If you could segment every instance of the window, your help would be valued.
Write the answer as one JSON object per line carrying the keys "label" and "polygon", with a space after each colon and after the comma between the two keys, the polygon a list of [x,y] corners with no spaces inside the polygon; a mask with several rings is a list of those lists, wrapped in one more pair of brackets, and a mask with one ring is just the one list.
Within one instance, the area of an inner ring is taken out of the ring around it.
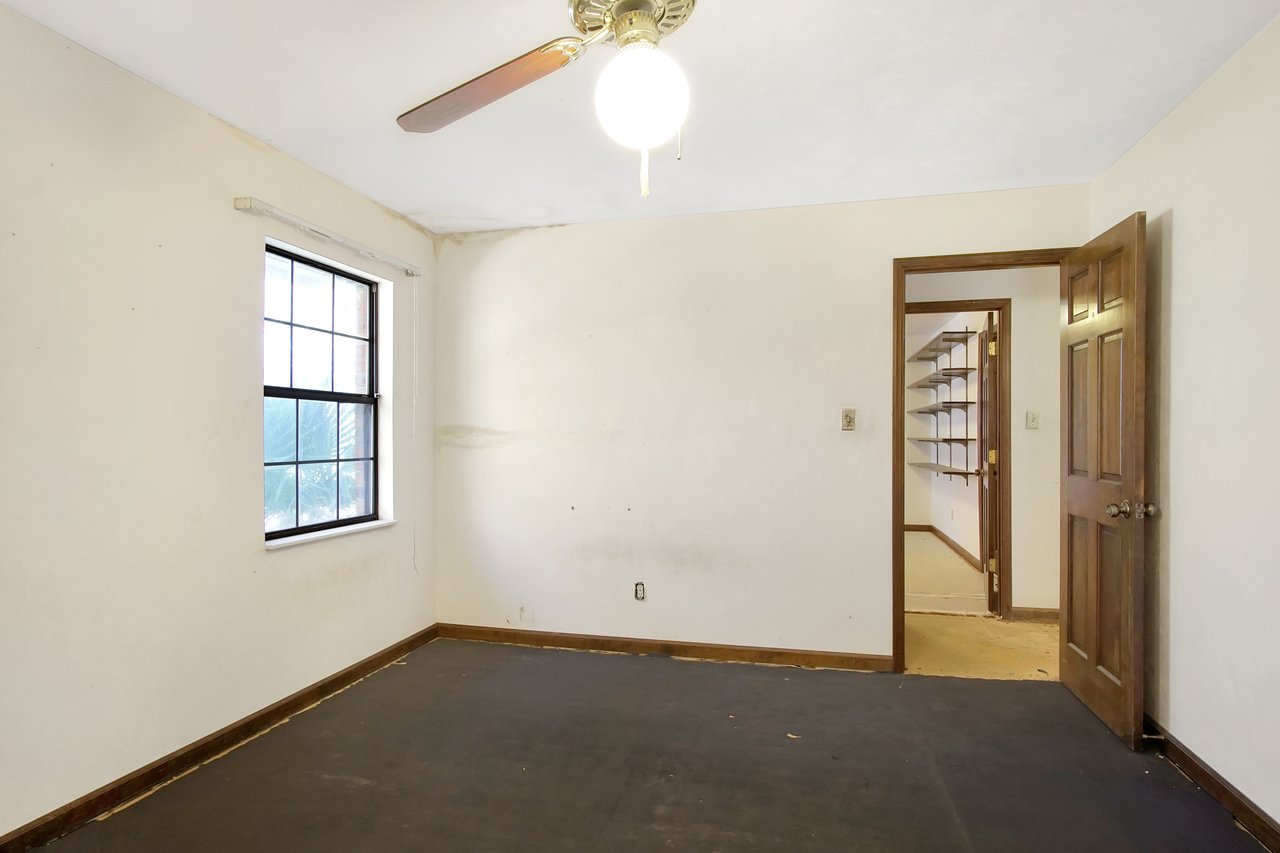
{"label": "window", "polygon": [[267,540],[369,521],[377,519],[376,284],[273,247],[267,247],[265,259],[264,341],[264,515]]}

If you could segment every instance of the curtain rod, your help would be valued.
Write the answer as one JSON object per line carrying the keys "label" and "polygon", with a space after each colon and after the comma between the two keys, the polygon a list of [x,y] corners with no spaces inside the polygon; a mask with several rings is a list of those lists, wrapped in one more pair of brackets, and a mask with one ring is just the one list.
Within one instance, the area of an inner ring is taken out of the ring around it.
{"label": "curtain rod", "polygon": [[272,218],[291,226],[309,235],[347,248],[364,257],[400,270],[410,277],[421,277],[422,273],[420,268],[392,256],[377,251],[365,245],[308,222],[254,197],[236,197],[233,204],[236,210]]}

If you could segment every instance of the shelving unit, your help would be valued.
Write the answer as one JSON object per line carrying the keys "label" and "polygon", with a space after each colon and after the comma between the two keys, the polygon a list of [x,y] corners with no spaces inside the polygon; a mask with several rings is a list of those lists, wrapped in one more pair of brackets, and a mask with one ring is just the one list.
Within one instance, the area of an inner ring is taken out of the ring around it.
{"label": "shelving unit", "polygon": [[909,463],[914,467],[940,474],[952,476],[973,476],[973,472],[962,469],[952,468],[945,465],[930,463]]}
{"label": "shelving unit", "polygon": [[910,414],[923,415],[934,415],[946,413],[955,409],[969,409],[977,404],[972,401],[943,401],[929,406],[918,408],[910,411]]}
{"label": "shelving unit", "polygon": [[[934,396],[934,402],[930,405],[911,410],[911,414],[933,418],[933,436],[911,436],[909,440],[933,447],[933,462],[911,462],[911,466],[942,476],[969,478],[976,475],[970,466],[970,450],[976,451],[977,437],[970,435],[969,412],[977,404],[969,399],[968,384],[976,369],[968,366],[968,344],[978,333],[974,331],[945,330],[941,332],[908,358],[908,362],[933,363],[934,372],[910,384],[907,388],[930,390]],[[964,434],[956,434],[954,417],[957,413],[964,416]],[[965,350],[956,367],[955,350],[960,347]],[[956,383],[962,383],[960,396],[956,398]],[[946,435],[942,434],[942,418],[946,418]],[[942,458],[945,448],[947,458]]]}
{"label": "shelving unit", "polygon": [[935,390],[941,387],[948,386],[959,378],[967,380],[969,376],[976,372],[976,368],[963,367],[957,368],[948,367],[934,372],[908,386],[913,389],[931,389]]}

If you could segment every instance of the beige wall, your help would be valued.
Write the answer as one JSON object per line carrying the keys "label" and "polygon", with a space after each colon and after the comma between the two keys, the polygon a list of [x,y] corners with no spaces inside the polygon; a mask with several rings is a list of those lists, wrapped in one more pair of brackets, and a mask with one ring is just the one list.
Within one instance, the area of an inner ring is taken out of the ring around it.
{"label": "beige wall", "polygon": [[[891,654],[892,261],[894,257],[1077,244],[1087,236],[1087,187],[1046,189],[532,230],[450,240],[441,251],[437,313],[437,516],[440,607],[450,621],[559,631],[882,654]],[[858,408],[857,432],[838,430],[842,406]],[[647,583],[648,601],[633,601],[633,582]]]}
{"label": "beige wall", "polygon": [[[435,621],[431,553],[431,456],[417,452],[417,439],[430,440],[431,239],[360,196],[0,6],[0,288],[0,388],[3,394],[4,487],[0,496],[0,835],[404,638]],[[394,280],[393,378],[388,419],[394,435],[394,527],[273,552],[263,549],[261,334],[263,243],[269,235]],[[425,268],[429,277],[415,282],[267,220],[232,210],[237,195],[253,195]]]}
{"label": "beige wall", "polygon": [[1094,184],[1091,230],[1098,233],[1136,210],[1148,210],[1152,341],[1149,495],[1160,507],[1148,556],[1148,711],[1167,729],[1274,817],[1280,818],[1280,776],[1271,759],[1280,754],[1280,731],[1274,726],[1280,701],[1280,669],[1273,658],[1280,645],[1280,573],[1274,533],[1280,465],[1267,437],[1268,427],[1280,420],[1280,396],[1272,391],[1276,360],[1276,318],[1280,316],[1280,273],[1275,248],[1280,230],[1280,22],[1274,22]]}

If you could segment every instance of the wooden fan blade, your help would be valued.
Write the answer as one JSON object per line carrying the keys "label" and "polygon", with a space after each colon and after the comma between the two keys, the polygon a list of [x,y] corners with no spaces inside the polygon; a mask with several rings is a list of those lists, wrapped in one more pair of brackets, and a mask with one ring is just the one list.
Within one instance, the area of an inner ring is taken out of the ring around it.
{"label": "wooden fan blade", "polygon": [[569,64],[583,47],[582,40],[574,38],[561,38],[548,43],[408,111],[398,117],[397,122],[406,131],[420,133],[434,132]]}

